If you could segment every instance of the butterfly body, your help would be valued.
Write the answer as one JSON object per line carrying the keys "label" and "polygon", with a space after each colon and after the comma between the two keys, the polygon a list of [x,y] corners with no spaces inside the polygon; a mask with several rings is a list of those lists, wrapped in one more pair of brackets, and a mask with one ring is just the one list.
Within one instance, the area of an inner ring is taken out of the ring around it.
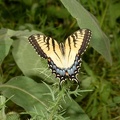
{"label": "butterfly body", "polygon": [[91,31],[88,29],[81,29],[75,32],[67,38],[65,42],[63,43],[58,44],[56,40],[52,39],[51,37],[47,37],[43,35],[37,34],[36,35],[32,35],[28,38],[30,43],[31,43],[34,48],[39,55],[44,58],[48,60],[48,62],[49,68],[53,71],[51,72],[56,74],[56,77],[60,78],[60,84],[68,78],[73,81],[73,80],[79,83],[79,82],[76,76],[79,71],[79,69],[81,65],[82,59],[81,57],[82,55],[85,51],[89,43],[91,36]]}

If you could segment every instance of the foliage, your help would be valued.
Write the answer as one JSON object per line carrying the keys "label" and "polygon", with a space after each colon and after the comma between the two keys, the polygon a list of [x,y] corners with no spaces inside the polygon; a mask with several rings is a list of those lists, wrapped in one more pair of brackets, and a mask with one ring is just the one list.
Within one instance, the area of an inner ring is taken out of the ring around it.
{"label": "foliage", "polygon": [[[113,120],[120,120],[120,91],[119,93],[120,85],[120,54],[119,50],[120,46],[119,42],[120,36],[120,13],[119,9],[120,5],[120,2],[116,0],[114,1],[110,0],[106,1],[99,0],[97,1],[91,0],[89,1],[85,0],[81,0],[81,4],[75,0],[63,0],[59,1],[45,0],[36,1],[32,0],[19,0],[17,1],[12,0],[8,1],[0,1],[0,8],[2,9],[0,12],[0,80],[1,83],[0,88],[1,93],[0,100],[0,104],[1,108],[0,113],[0,119],[7,120],[12,119],[16,119],[44,120],[74,120],[72,119],[78,120],[82,118],[82,120]],[[47,62],[43,59],[38,56],[28,42],[28,37],[33,34],[38,33],[44,33],[48,36],[52,36],[61,42],[61,39],[65,39],[68,35],[79,28],[88,28],[92,30],[92,38],[89,49],[88,49],[83,57],[84,62],[81,71],[84,73],[79,73],[78,77],[80,78],[81,82],[80,88],[76,88],[74,84],[69,82],[68,84],[64,83],[61,92],[58,86],[59,82],[47,67]],[[112,55],[113,63],[111,67],[110,65],[112,62],[111,57],[111,53]],[[88,13],[86,9],[90,11]]]}

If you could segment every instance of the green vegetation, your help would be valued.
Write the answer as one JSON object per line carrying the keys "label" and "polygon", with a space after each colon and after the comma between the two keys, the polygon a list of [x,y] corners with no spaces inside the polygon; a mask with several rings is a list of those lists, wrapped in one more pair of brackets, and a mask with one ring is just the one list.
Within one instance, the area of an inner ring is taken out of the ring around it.
{"label": "green vegetation", "polygon": [[[34,120],[120,120],[120,48],[120,0],[107,0],[106,1],[100,0],[82,0],[79,3],[78,0],[62,0],[58,1],[48,0],[1,0],[0,3],[0,69],[0,89],[1,93],[0,100],[0,120],[29,120],[27,119]],[[64,83],[61,90],[59,90],[59,80],[55,78],[55,77],[47,67],[47,61],[43,59],[36,54],[34,50],[31,46],[28,41],[28,37],[33,34],[38,33],[43,33],[54,38],[60,42],[64,41],[66,37],[75,31],[80,28],[89,28],[92,32],[92,38],[89,47],[83,56],[83,62],[82,67],[79,73],[78,77],[81,81],[80,88],[77,88],[75,84],[71,82]]]}

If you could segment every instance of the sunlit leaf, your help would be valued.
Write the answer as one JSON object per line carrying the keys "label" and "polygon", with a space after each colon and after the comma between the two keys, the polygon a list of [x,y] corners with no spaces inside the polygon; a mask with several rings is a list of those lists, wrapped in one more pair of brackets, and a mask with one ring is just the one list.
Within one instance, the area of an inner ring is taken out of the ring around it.
{"label": "sunlit leaf", "polygon": [[11,100],[18,105],[22,107],[28,112],[33,112],[35,114],[39,114],[39,115],[43,113],[40,111],[46,111],[49,105],[49,102],[48,101],[50,97],[49,95],[47,96],[46,94],[44,97],[44,94],[48,92],[47,86],[46,88],[44,84],[39,84],[34,81],[31,79],[27,77],[23,76],[18,76],[14,78],[13,78],[10,80],[5,84],[0,85],[0,91],[2,91],[2,93],[5,97],[10,98],[11,96]]}

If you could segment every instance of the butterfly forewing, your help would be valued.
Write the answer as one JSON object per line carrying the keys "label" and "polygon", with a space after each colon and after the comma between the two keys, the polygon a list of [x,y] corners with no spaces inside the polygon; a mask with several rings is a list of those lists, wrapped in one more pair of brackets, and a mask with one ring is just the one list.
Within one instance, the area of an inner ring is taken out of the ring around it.
{"label": "butterfly forewing", "polygon": [[47,37],[44,35],[36,34],[38,35],[33,35],[28,38],[30,43],[31,43],[34,48],[39,55],[44,58],[51,58],[58,67],[63,67],[63,57],[62,53],[60,49],[60,45],[58,44],[56,40],[52,39],[51,37]]}
{"label": "butterfly forewing", "polygon": [[[82,55],[85,51],[89,44],[91,37],[91,31],[88,29],[82,29],[81,31],[80,29],[80,34],[83,34],[84,36],[83,38],[81,35],[80,39],[84,39],[82,41],[81,47],[79,49],[79,55]],[[79,44],[79,43],[78,42],[78,44]]]}
{"label": "butterfly forewing", "polygon": [[76,55],[77,55],[81,56],[84,52],[86,50],[86,46],[87,47],[90,40],[91,35],[91,31],[87,29],[83,29],[79,30],[75,32],[66,39],[65,44],[65,49],[66,61],[68,62],[67,66],[68,65],[67,67],[71,67],[74,63]]}

